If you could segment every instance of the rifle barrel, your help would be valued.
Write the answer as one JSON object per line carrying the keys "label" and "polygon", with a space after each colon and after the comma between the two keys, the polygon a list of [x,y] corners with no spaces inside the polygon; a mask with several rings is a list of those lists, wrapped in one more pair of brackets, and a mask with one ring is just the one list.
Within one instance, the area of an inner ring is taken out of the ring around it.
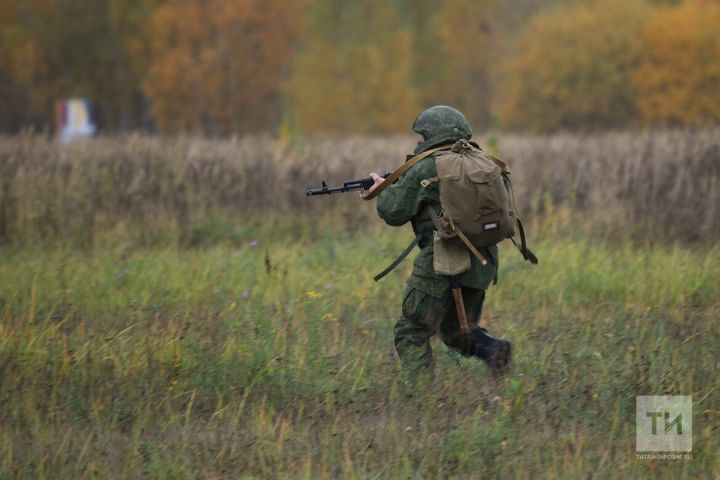
{"label": "rifle barrel", "polygon": [[[369,176],[358,179],[350,180],[344,182],[342,187],[328,187],[325,181],[322,181],[322,185],[321,188],[315,189],[310,189],[306,191],[306,196],[311,196],[327,194],[340,193],[357,190],[367,190],[374,184],[374,180]],[[392,173],[388,172],[384,172],[381,176],[382,178],[386,178]]]}

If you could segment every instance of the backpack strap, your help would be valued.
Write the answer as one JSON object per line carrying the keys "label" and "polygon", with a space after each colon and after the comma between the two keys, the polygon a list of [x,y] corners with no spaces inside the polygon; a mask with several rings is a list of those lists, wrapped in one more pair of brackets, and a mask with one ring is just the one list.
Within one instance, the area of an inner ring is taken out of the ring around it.
{"label": "backpack strap", "polygon": [[511,174],[511,170],[505,162],[498,158],[485,152],[482,152],[490,159],[501,169],[502,173],[507,175]]}
{"label": "backpack strap", "polygon": [[509,167],[504,161],[482,149],[477,143],[471,141],[467,143],[472,147],[472,150],[478,152],[484,156],[485,156],[491,160],[501,169],[502,173],[510,175],[511,171]]}
{"label": "backpack strap", "polygon": [[522,255],[524,259],[534,265],[538,265],[538,260],[534,253],[527,248],[525,232],[524,227],[517,213],[517,206],[514,194],[514,190],[508,176],[510,172],[509,168],[500,160],[491,156],[489,157],[498,164],[502,170],[504,164],[508,172],[502,171],[505,177],[509,186],[509,190],[511,198],[511,213],[516,222],[516,223],[520,237],[520,244],[517,243],[514,237],[510,237],[511,240]]}
{"label": "backpack strap", "polygon": [[520,219],[517,216],[515,217],[520,235],[521,242],[519,246],[513,237],[510,237],[513,243],[523,256],[523,258],[531,263],[531,264],[536,265],[538,264],[538,260],[534,253],[527,248],[525,235],[524,228]]}
{"label": "backpack strap", "polygon": [[[452,225],[452,229],[458,236],[463,242],[474,256],[478,259],[483,266],[487,265],[487,261],[477,249],[470,241],[467,237],[456,225]],[[440,231],[444,230],[443,226],[442,221],[433,208],[429,204],[427,210],[437,230]]]}
{"label": "backpack strap", "polygon": [[423,159],[441,150],[449,150],[453,145],[444,145],[420,153],[409,159],[382,182],[376,189],[369,193],[363,195],[361,192],[361,197],[365,200],[369,200],[376,197],[410,168]]}

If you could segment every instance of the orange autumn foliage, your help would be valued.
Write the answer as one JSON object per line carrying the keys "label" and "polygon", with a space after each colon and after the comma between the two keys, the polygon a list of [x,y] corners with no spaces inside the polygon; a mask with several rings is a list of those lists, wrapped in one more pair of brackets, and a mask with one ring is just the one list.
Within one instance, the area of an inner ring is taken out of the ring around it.
{"label": "orange autumn foliage", "polygon": [[500,7],[498,0],[490,0],[471,2],[464,0],[447,0],[438,12],[438,27],[442,51],[447,61],[441,83],[442,95],[436,103],[443,103],[456,106],[464,112],[475,129],[488,127],[490,123],[490,103],[493,90],[492,79],[498,46],[498,40],[496,30],[498,26],[494,19]]}
{"label": "orange autumn foliage", "polygon": [[572,6],[564,6],[540,14],[531,21],[518,40],[513,51],[501,65],[496,108],[504,126],[516,129],[536,131],[585,130],[608,128],[620,128],[628,125],[635,119],[634,94],[632,86],[632,73],[639,54],[634,46],[637,35],[652,13],[650,6],[643,0],[597,0],[588,4],[582,3]]}
{"label": "orange autumn foliage", "polygon": [[720,4],[713,1],[690,1],[681,5],[661,10],[643,30],[640,40],[643,54],[640,65],[633,75],[633,81],[638,91],[637,102],[642,120],[645,124],[660,123],[679,125],[691,124],[704,121],[720,121]]}
{"label": "orange autumn foliage", "polygon": [[151,102],[153,113],[160,128],[168,132],[188,131],[216,134],[257,132],[273,127],[280,115],[279,92],[293,49],[293,42],[300,31],[306,0],[293,0],[266,2],[254,0],[171,0],[156,10],[151,19],[150,64],[143,87]]}
{"label": "orange autumn foliage", "polygon": [[29,126],[52,131],[56,101],[79,96],[92,102],[94,120],[103,133],[143,130],[164,133],[187,132],[214,135],[278,132],[283,136],[300,132],[346,134],[407,132],[412,119],[423,107],[444,102],[464,111],[477,131],[494,125],[524,131],[630,129],[650,124],[685,125],[720,121],[720,0],[475,0],[101,0],[0,0],[0,131],[12,133]]}

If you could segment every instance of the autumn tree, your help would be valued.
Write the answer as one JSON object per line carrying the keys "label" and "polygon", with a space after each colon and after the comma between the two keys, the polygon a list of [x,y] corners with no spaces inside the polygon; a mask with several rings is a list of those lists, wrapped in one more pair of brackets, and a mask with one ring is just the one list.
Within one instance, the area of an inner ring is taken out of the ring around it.
{"label": "autumn tree", "polygon": [[450,59],[444,47],[440,29],[440,18],[439,13],[446,0],[402,0],[402,15],[404,23],[411,33],[412,83],[416,90],[419,105],[426,106],[451,102],[447,99],[446,82],[448,75],[448,67]]}
{"label": "autumn tree", "polygon": [[499,40],[498,35],[499,23],[495,21],[501,2],[497,0],[488,0],[473,2],[462,0],[447,0],[438,13],[438,24],[443,53],[447,59],[446,70],[442,81],[443,101],[438,103],[445,103],[461,108],[476,129],[487,127],[490,123],[490,104],[493,92],[492,76],[497,58]]}
{"label": "autumn tree", "polygon": [[632,78],[638,91],[637,101],[643,121],[647,124],[660,122],[670,124],[689,124],[700,121],[720,121],[720,4],[712,1],[689,1],[682,5],[661,10],[644,29],[641,39],[642,55],[640,63]]}
{"label": "autumn tree", "polygon": [[15,130],[21,126],[41,125],[51,117],[50,105],[52,97],[49,87],[49,74],[46,61],[47,55],[44,48],[44,26],[46,18],[45,12],[52,6],[52,0],[37,0],[25,2],[2,0],[0,4],[0,76],[0,101],[2,105],[0,112],[0,124],[4,130]]}
{"label": "autumn tree", "polygon": [[504,126],[537,131],[549,131],[561,129],[575,129],[619,128],[627,125],[636,117],[635,96],[632,81],[632,73],[639,57],[636,39],[652,13],[652,8],[642,0],[598,0],[586,5],[582,3],[574,6],[562,7],[543,13],[531,20],[517,42],[512,53],[502,65],[498,84],[499,96],[496,108]]}
{"label": "autumn tree", "polygon": [[278,121],[280,113],[280,87],[293,51],[293,43],[301,29],[305,0],[268,1],[248,0],[170,0],[154,12],[151,23],[153,35],[150,41],[151,62],[144,84],[144,90],[151,99],[153,114],[160,128],[167,132],[188,131],[212,133],[252,132],[272,128]]}
{"label": "autumn tree", "polygon": [[316,133],[324,132],[347,133],[406,132],[417,111],[416,92],[412,84],[412,38],[410,30],[402,24],[396,7],[392,3],[379,0],[316,0],[310,7],[310,27],[301,50],[295,59],[291,76],[286,87],[288,109],[286,122],[303,132]]}
{"label": "autumn tree", "polygon": [[464,0],[403,0],[403,17],[409,20],[413,33],[413,83],[416,87],[421,105],[448,104],[458,107],[466,114],[476,129],[489,127],[491,120],[491,101],[494,95],[494,79],[498,64],[504,56],[506,46],[529,17],[548,5],[565,4],[572,0],[547,0],[541,3],[536,0],[479,0],[471,2]]}
{"label": "autumn tree", "polygon": [[140,86],[151,60],[148,44],[153,33],[150,27],[150,19],[155,9],[161,5],[163,0],[105,0],[107,11],[107,40],[105,52],[110,61],[112,78],[106,78],[108,82],[101,104],[110,109],[108,127],[117,130],[126,130],[136,128],[147,128],[150,123],[150,109],[148,100]]}
{"label": "autumn tree", "polygon": [[139,35],[140,27],[159,0],[30,0],[26,1],[0,0],[0,58],[4,67],[0,77],[8,108],[3,111],[9,118],[2,123],[16,125],[33,124],[43,127],[52,123],[53,105],[55,101],[74,96],[88,97],[96,106],[99,123],[110,129],[139,127],[144,108],[139,88],[140,70],[132,67],[138,57],[128,48],[132,41],[142,41]]}

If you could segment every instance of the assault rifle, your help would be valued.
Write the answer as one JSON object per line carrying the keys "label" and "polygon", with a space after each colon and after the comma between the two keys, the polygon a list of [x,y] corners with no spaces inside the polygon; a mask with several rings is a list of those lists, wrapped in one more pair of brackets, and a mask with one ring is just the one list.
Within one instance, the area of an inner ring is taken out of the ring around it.
{"label": "assault rifle", "polygon": [[[374,180],[369,176],[358,179],[345,181],[342,187],[328,187],[325,181],[323,179],[321,188],[307,190],[305,195],[310,196],[337,193],[342,193],[357,190],[367,190],[374,185]],[[383,178],[387,178],[392,172],[386,172],[380,175]]]}

